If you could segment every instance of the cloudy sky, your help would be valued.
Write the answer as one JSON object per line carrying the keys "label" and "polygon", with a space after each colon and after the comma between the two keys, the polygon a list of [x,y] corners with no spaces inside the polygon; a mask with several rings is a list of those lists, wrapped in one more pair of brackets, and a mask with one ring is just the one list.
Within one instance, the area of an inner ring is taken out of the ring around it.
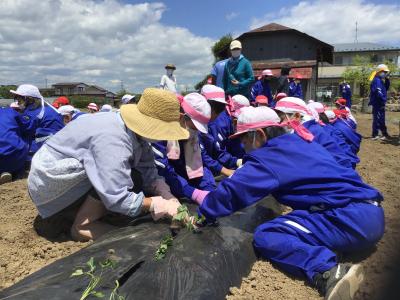
{"label": "cloudy sky", "polygon": [[359,28],[358,40],[400,46],[400,0],[385,1],[339,0],[332,1],[324,0],[307,1],[231,0],[171,0],[165,1],[79,0],[0,0],[0,84],[13,84],[30,83],[43,87],[47,79],[48,85],[58,82],[78,81],[100,85],[114,91],[119,91],[122,81],[126,89],[135,92],[141,92],[143,88],[157,85],[164,71],[163,66],[169,62],[177,64],[176,74],[181,89],[190,88],[209,72],[213,59],[209,48],[219,37],[227,33],[238,35],[250,29],[273,22],[292,27],[330,43],[353,42],[355,24],[357,20]]}

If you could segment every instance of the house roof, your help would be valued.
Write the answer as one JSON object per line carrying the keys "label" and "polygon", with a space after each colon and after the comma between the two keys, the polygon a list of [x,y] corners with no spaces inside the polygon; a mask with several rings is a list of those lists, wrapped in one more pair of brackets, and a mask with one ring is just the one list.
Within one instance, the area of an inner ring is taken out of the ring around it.
{"label": "house roof", "polygon": [[400,47],[389,46],[381,44],[372,43],[366,42],[363,42],[359,43],[344,43],[334,44],[334,52],[361,52],[366,51],[364,52],[371,51],[387,51],[389,50],[400,51]]}
{"label": "house roof", "polygon": [[55,86],[75,86],[80,84],[84,84],[86,85],[85,83],[81,82],[66,82],[62,83],[57,83],[52,85]]}
{"label": "house roof", "polygon": [[293,29],[276,23],[271,23],[266,25],[265,25],[261,27],[254,29],[248,32],[263,32],[278,31],[287,30],[291,30]]}
{"label": "house roof", "polygon": [[273,33],[278,32],[291,31],[297,33],[315,41],[326,47],[332,48],[333,46],[318,39],[305,33],[292,28],[288,27],[275,23],[271,23],[244,33],[237,38],[238,39],[248,35],[258,34],[267,33]]}

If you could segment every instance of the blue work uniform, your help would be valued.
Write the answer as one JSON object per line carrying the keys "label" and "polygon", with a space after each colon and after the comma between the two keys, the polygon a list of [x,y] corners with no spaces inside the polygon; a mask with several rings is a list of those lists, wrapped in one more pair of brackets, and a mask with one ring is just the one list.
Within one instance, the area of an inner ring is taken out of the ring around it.
{"label": "blue work uniform", "polygon": [[152,143],[152,147],[159,176],[164,177],[166,182],[169,186],[173,195],[178,198],[187,197],[185,198],[191,199],[195,188],[208,191],[212,191],[216,188],[215,181],[212,173],[207,167],[203,167],[203,176],[193,179],[189,179],[187,175],[185,158],[183,148],[184,150],[184,141],[179,141],[180,148],[181,150],[179,159],[173,160],[168,159],[167,154],[167,141],[161,141],[156,143]]}
{"label": "blue work uniform", "polygon": [[41,111],[42,107],[32,104],[27,106],[22,115],[23,120],[27,123],[27,128],[23,135],[29,147],[29,151],[28,160],[31,160],[32,156],[36,153],[46,140],[56,133],[64,127],[63,119],[61,115],[48,105],[45,105],[43,117],[41,118],[38,117]]}
{"label": "blue work uniform", "polygon": [[271,194],[281,203],[292,208],[292,212],[259,226],[254,235],[254,248],[263,257],[270,260],[283,270],[297,276],[305,276],[312,282],[316,274],[327,271],[337,264],[337,256],[334,251],[356,251],[373,246],[384,234],[384,213],[379,203],[384,199],[379,191],[364,183],[353,169],[344,167],[337,163],[327,150],[317,143],[304,141],[297,134],[285,134],[270,140],[262,147],[253,151],[244,157],[244,164],[229,178],[222,181],[215,191],[208,193],[198,211],[209,219],[225,216],[250,205]]}
{"label": "blue work uniform", "polygon": [[22,133],[25,125],[21,122],[19,113],[10,108],[0,108],[0,173],[7,172],[11,173],[13,176],[17,176],[24,168],[24,166],[28,152],[28,146],[22,138]]}
{"label": "blue work uniform", "polygon": [[75,120],[83,115],[87,114],[85,113],[80,111],[75,113],[74,113],[71,119],[72,120],[70,121]]}
{"label": "blue work uniform", "polygon": [[342,119],[338,118],[337,120],[330,124],[342,133],[346,142],[350,147],[353,153],[356,154],[359,152],[362,136],[354,130],[348,122]]}
{"label": "blue work uniform", "polygon": [[216,84],[215,85],[221,88],[224,88],[223,79],[224,77],[225,65],[228,60],[229,59],[225,59],[225,60],[218,61],[213,67],[210,74],[214,77],[215,77]]}
{"label": "blue work uniform", "polygon": [[270,107],[274,107],[275,105],[275,101],[273,98],[269,81],[262,80],[258,80],[253,86],[251,90],[250,96],[250,100],[253,104],[257,96],[262,95],[266,96],[268,99],[268,106]]}
{"label": "blue work uniform", "polygon": [[385,107],[387,99],[387,92],[390,86],[390,81],[387,77],[384,82],[384,80],[378,76],[375,76],[370,86],[370,98],[369,105],[372,105],[373,122],[372,125],[372,137],[377,136],[380,129],[383,135],[388,135],[387,128],[385,124]]}
{"label": "blue work uniform", "polygon": [[352,168],[352,162],[346,154],[343,149],[342,150],[336,141],[328,132],[323,129],[323,127],[314,120],[310,120],[302,124],[307,129],[315,136],[313,141],[318,143],[324,147],[334,158],[337,162],[345,167]]}
{"label": "blue work uniform", "polygon": [[352,98],[351,100],[352,95],[351,88],[349,84],[348,83],[344,83],[339,86],[342,98],[346,99],[346,106],[349,108],[351,108],[352,102]]}
{"label": "blue work uniform", "polygon": [[326,124],[326,125],[322,127],[326,132],[331,135],[332,138],[336,141],[338,145],[349,159],[351,162],[353,170],[354,168],[355,170],[356,166],[360,161],[360,160],[356,154],[354,154],[349,144],[347,143],[345,138],[341,131],[337,129],[330,124]]}
{"label": "blue work uniform", "polygon": [[296,97],[302,99],[303,99],[303,94],[302,87],[301,83],[298,83],[298,85],[295,81],[291,81],[289,84],[289,97]]}
{"label": "blue work uniform", "polygon": [[228,137],[234,133],[233,123],[227,112],[223,111],[216,119],[208,123],[208,132],[207,137],[200,133],[199,137],[202,150],[205,156],[204,164],[212,171],[214,175],[219,175],[222,168],[222,166],[229,169],[237,169],[237,160],[243,157],[245,152],[241,145],[239,140],[230,140]]}

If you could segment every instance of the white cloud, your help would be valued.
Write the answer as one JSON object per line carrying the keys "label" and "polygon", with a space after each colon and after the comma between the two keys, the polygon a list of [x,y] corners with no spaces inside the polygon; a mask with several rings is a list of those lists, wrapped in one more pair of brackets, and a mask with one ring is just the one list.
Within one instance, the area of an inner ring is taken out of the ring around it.
{"label": "white cloud", "polygon": [[328,43],[337,43],[354,42],[355,38],[355,22],[358,21],[358,42],[381,42],[395,45],[400,43],[400,24],[399,20],[400,4],[375,4],[362,0],[318,0],[316,1],[303,1],[294,6],[282,8],[278,13],[267,14],[260,18],[254,18],[251,23],[252,29],[265,25],[271,22],[278,23],[304,32]]}
{"label": "white cloud", "polygon": [[124,81],[124,86],[131,91],[139,92],[145,87],[158,85],[166,63],[174,63],[177,67],[176,75],[180,84],[191,86],[199,81],[210,70],[213,59],[210,48],[213,42],[210,38],[196,36],[185,28],[166,26],[159,22],[166,7],[163,3],[124,4],[116,0],[56,0],[36,1],[33,6],[31,0],[0,0],[0,84],[27,82],[42,86],[46,77],[50,83],[70,81],[92,82],[115,91],[119,89],[120,80]]}
{"label": "white cloud", "polygon": [[232,12],[230,13],[226,15],[225,14],[225,19],[228,21],[230,21],[239,16],[239,14],[235,12]]}

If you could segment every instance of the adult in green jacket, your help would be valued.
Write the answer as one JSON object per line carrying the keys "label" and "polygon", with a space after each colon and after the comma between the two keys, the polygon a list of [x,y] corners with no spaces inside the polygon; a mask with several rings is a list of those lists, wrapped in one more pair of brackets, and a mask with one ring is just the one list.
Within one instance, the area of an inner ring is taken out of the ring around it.
{"label": "adult in green jacket", "polygon": [[244,96],[248,98],[250,95],[250,89],[254,81],[254,76],[250,61],[241,54],[242,46],[239,40],[235,40],[230,43],[231,57],[227,62],[225,66],[224,78],[223,79],[224,89],[226,94],[232,96],[239,94]]}

